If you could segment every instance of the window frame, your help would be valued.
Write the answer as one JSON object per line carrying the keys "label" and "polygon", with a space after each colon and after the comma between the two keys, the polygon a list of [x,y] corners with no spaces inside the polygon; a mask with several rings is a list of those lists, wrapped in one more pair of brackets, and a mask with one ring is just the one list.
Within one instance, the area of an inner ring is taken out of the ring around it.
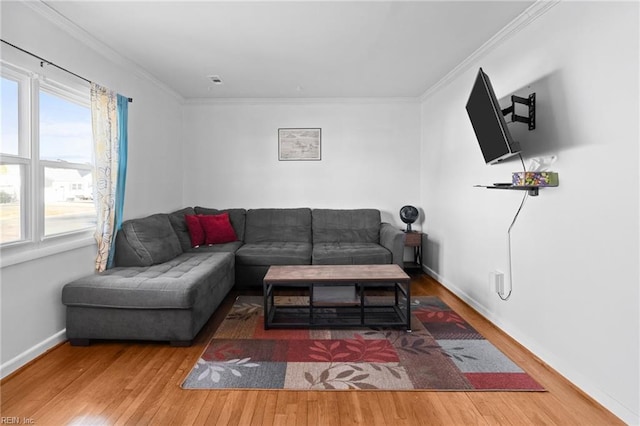
{"label": "window frame", "polygon": [[4,78],[18,82],[18,112],[19,116],[18,147],[18,155],[0,153],[0,165],[17,165],[21,166],[20,235],[18,240],[0,243],[0,267],[2,267],[84,246],[95,244],[94,236],[95,228],[91,227],[48,235],[45,234],[45,168],[51,168],[84,170],[93,173],[94,165],[61,161],[40,160],[40,109],[39,100],[41,91],[74,103],[90,108],[90,88],[85,84],[65,81],[61,83],[0,59],[0,75]]}

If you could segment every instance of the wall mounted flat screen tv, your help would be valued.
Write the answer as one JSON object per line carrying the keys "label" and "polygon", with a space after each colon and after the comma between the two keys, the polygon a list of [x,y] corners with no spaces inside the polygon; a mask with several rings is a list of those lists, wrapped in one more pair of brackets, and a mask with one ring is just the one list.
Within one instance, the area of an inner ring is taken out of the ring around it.
{"label": "wall mounted flat screen tv", "polygon": [[466,108],[486,163],[495,164],[520,152],[520,146],[518,142],[514,141],[510,133],[505,119],[487,74],[480,68],[467,103]]}

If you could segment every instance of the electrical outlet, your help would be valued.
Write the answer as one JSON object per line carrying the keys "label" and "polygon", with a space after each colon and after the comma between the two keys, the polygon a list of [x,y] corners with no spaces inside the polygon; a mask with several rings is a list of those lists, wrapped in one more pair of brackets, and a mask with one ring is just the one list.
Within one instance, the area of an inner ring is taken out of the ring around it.
{"label": "electrical outlet", "polygon": [[495,292],[501,295],[504,294],[504,273],[500,271],[497,270],[493,272],[493,278],[494,288]]}

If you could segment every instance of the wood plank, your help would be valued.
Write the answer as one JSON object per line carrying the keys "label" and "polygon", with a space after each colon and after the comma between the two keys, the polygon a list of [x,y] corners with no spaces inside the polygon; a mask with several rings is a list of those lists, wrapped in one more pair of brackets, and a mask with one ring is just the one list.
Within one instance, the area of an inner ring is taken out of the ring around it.
{"label": "wood plank", "polygon": [[411,419],[420,419],[413,424],[426,424],[435,426],[442,425],[449,425],[453,424],[453,420],[448,414],[446,409],[441,405],[441,401],[437,399],[437,392],[411,392],[405,397],[405,402],[411,411]]}
{"label": "wood plank", "polygon": [[182,390],[179,385],[198,358],[238,294],[231,293],[188,348],[172,348],[168,344],[148,342],[96,342],[88,347],[72,347],[66,342],[0,382],[2,397],[0,408],[2,415],[30,418],[41,425],[76,424],[159,424],[210,425],[217,424],[290,425],[407,425],[422,424],[439,425],[462,424],[519,425],[531,424],[582,425],[616,425],[622,422],[431,278],[423,274],[411,274],[412,295],[436,295],[546,388],[548,392],[427,392],[351,391],[347,392],[262,390]]}
{"label": "wood plank", "polygon": [[338,409],[337,410],[339,392],[314,392],[313,397],[318,401],[318,416],[313,423],[309,423],[309,425],[321,426],[324,425],[338,425],[341,423]]}

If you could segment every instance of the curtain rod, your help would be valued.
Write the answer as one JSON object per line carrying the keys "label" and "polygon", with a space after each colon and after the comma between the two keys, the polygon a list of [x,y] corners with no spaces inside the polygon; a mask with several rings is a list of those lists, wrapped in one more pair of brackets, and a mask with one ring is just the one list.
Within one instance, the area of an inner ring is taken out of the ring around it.
{"label": "curtain rod", "polygon": [[[0,38],[0,40],[4,43],[22,52],[32,56],[40,60],[40,64],[41,68],[45,64],[55,67],[76,77],[86,82],[91,84],[92,81],[56,64],[41,57],[33,53],[19,47]],[[129,103],[133,102],[133,98],[127,98]]]}

